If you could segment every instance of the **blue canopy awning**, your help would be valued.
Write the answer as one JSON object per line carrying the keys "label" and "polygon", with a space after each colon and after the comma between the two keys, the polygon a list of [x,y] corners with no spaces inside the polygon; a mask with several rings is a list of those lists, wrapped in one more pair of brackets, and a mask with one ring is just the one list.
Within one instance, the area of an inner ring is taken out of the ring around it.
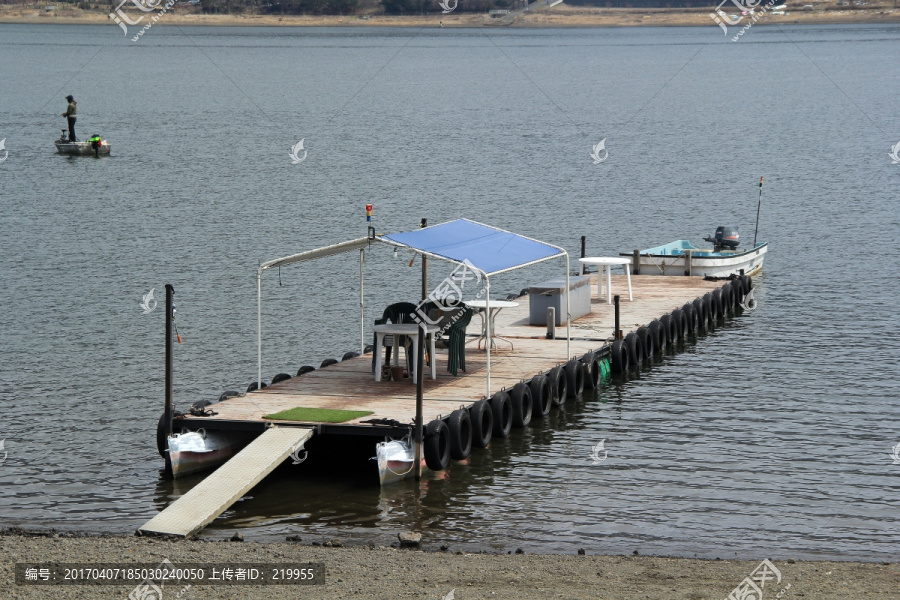
{"label": "blue canopy awning", "polygon": [[382,240],[408,247],[414,250],[459,263],[467,261],[487,275],[491,275],[521,267],[566,254],[563,249],[507,231],[465,219],[459,219],[438,225],[401,233],[384,235]]}

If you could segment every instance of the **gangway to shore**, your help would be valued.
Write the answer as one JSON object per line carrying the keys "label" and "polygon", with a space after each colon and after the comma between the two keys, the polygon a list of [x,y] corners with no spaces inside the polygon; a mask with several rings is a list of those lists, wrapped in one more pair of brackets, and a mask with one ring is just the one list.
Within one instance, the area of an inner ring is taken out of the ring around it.
{"label": "gangway to shore", "polygon": [[263,479],[313,436],[313,430],[309,428],[272,426],[235,456],[137,530],[139,534],[171,535],[185,537],[195,534],[227,509]]}

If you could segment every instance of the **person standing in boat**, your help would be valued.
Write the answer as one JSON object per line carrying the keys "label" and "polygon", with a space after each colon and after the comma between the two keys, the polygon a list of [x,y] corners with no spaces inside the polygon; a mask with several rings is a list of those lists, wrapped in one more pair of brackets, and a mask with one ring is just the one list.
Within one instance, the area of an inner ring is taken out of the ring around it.
{"label": "person standing in boat", "polygon": [[76,103],[72,95],[68,95],[66,98],[68,105],[66,111],[61,116],[67,117],[69,133],[69,141],[73,142],[77,141],[74,130],[76,119]]}

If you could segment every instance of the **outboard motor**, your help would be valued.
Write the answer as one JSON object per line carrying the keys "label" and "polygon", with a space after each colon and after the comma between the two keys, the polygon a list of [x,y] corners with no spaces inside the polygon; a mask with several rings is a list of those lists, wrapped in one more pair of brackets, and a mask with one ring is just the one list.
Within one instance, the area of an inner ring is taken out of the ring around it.
{"label": "outboard motor", "polygon": [[739,228],[736,224],[729,226],[718,226],[713,238],[707,237],[703,240],[714,243],[714,251],[718,252],[724,249],[733,250],[737,248],[739,244]]}

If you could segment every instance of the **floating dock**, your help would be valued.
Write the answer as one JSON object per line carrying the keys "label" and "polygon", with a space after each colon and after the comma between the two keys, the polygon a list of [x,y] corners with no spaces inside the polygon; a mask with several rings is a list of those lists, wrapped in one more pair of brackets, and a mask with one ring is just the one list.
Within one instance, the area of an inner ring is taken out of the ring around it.
{"label": "floating dock", "polygon": [[[374,419],[388,419],[404,424],[402,433],[414,417],[416,385],[410,380],[373,382],[371,353],[325,367],[211,406],[217,415],[209,418],[186,416],[176,421],[175,427],[261,431],[271,425],[314,428],[319,433],[384,437],[393,428],[361,423]],[[556,327],[556,339],[546,339],[546,326],[529,326],[529,301],[527,295],[518,299],[519,307],[503,309],[496,317],[496,334],[513,342],[514,350],[505,345],[491,351],[491,395],[589,352],[599,352],[614,340],[614,306],[597,298],[596,273],[591,278],[591,314],[572,321],[571,356],[566,356],[566,324]],[[425,423],[446,415],[463,405],[468,406],[487,396],[484,378],[486,363],[485,351],[476,349],[475,338],[481,334],[481,320],[474,316],[467,329],[466,371],[454,376],[446,371],[447,353],[437,350],[437,379],[424,378],[423,419]],[[625,335],[722,286],[722,282],[708,281],[692,277],[632,276],[634,302],[624,297],[620,304],[620,327]],[[344,423],[331,424],[263,419],[264,415],[300,407],[367,411],[373,413]],[[624,275],[613,275],[613,291],[627,289]]]}
{"label": "floating dock", "polygon": [[[518,297],[516,307],[505,308],[496,316],[494,333],[511,342],[491,351],[490,395],[485,385],[486,354],[474,341],[483,331],[479,318],[473,318],[468,327],[464,370],[454,376],[447,372],[447,351],[437,350],[437,379],[431,380],[427,368],[423,382],[423,424],[444,420],[460,408],[470,409],[484,398],[509,391],[575,359],[590,370],[597,360],[609,361],[613,372],[629,372],[650,355],[666,351],[646,338],[661,335],[672,341],[662,346],[675,347],[689,336],[711,329],[723,318],[739,314],[751,284],[749,276],[727,281],[709,281],[694,277],[632,275],[633,301],[623,294],[619,306],[619,332],[616,336],[615,305],[598,298],[597,275],[590,275],[591,313],[573,320],[569,332],[564,324],[555,328],[555,339],[547,339],[547,327],[529,325],[529,296]],[[374,443],[411,434],[416,410],[416,386],[411,379],[374,382],[371,353],[363,354],[212,405],[215,416],[178,415],[174,421],[174,430],[238,431],[263,434],[232,459],[138,530],[142,533],[192,536],[241,497],[313,435],[341,435],[370,436]],[[272,420],[263,416],[299,407],[359,411],[371,413],[339,423]],[[613,276],[612,288],[620,293],[627,290],[625,275]]]}

